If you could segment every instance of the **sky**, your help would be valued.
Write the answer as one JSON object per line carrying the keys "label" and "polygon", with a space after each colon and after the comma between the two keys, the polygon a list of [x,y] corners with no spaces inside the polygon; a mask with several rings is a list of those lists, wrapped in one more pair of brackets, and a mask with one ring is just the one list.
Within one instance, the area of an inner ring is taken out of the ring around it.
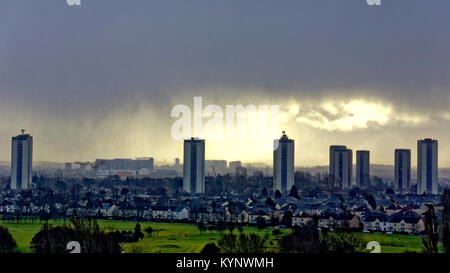
{"label": "sky", "polygon": [[[223,108],[227,105],[279,105],[279,129],[295,140],[295,162],[297,166],[327,165],[329,145],[342,144],[354,150],[370,150],[372,163],[393,164],[395,147],[412,149],[414,166],[418,138],[434,138],[439,140],[439,167],[450,167],[450,36],[448,30],[450,23],[450,0],[382,0],[382,6],[368,6],[365,0],[213,0],[81,0],[81,6],[68,6],[64,0],[31,1],[27,0],[3,0],[0,4],[0,160],[10,160],[11,138],[25,128],[34,138],[34,159],[38,161],[84,161],[105,158],[153,156],[156,160],[171,162],[177,157],[182,158],[183,142],[172,138],[171,129],[177,119],[170,116],[174,105],[184,104],[193,109],[194,97],[202,97],[203,105],[214,104]],[[261,140],[247,139],[208,140],[206,136],[206,158],[270,163],[274,154],[261,148]]]}

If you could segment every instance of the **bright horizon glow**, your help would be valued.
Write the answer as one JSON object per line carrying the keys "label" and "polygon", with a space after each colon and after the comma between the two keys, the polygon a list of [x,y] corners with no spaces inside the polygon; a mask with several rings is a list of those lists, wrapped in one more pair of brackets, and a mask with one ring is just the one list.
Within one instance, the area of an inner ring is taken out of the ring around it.
{"label": "bright horizon glow", "polygon": [[[395,148],[411,148],[415,165],[417,139],[432,138],[439,140],[439,166],[450,166],[450,38],[446,26],[450,25],[450,2],[446,0],[433,1],[432,5],[418,1],[398,0],[381,9],[346,1],[328,1],[327,6],[315,1],[283,1],[279,8],[274,9],[272,1],[135,1],[99,0],[74,8],[58,1],[7,0],[2,3],[0,34],[0,160],[8,161],[11,157],[11,137],[17,135],[23,127],[34,137],[34,161],[75,162],[106,158],[151,156],[158,161],[172,162],[175,157],[182,158],[183,143],[171,137],[171,108],[178,104],[192,105],[194,96],[204,97],[204,105],[215,104],[225,109],[225,105],[280,105],[279,132],[262,140],[247,138],[243,140],[212,141],[206,133],[206,158],[272,163],[273,152],[261,149],[262,145],[272,146],[273,138],[278,138],[283,130],[295,141],[295,166],[328,165],[329,145],[345,145],[354,150],[371,150],[371,162],[393,165]],[[408,12],[400,12],[407,4]],[[332,24],[323,23],[326,17]]]}
{"label": "bright horizon glow", "polygon": [[[317,103],[305,102],[301,103],[294,100],[280,101],[280,114],[279,137],[283,129],[295,142],[295,166],[310,167],[328,165],[329,146],[339,144],[345,145],[354,150],[371,150],[371,164],[394,165],[394,148],[410,148],[413,154],[413,166],[416,159],[414,155],[418,139],[429,137],[438,139],[440,146],[440,166],[450,166],[450,162],[446,157],[446,140],[424,132],[409,135],[404,137],[391,132],[391,128],[400,124],[407,130],[420,132],[425,121],[429,121],[428,117],[399,112],[392,105],[381,102],[369,102],[359,99],[339,102],[328,100]],[[173,162],[175,158],[182,158],[183,142],[172,140],[170,136],[170,126],[176,120],[169,117],[165,119],[153,118],[159,115],[155,109],[143,102],[134,108],[126,108],[115,111],[108,118],[97,121],[88,119],[74,120],[55,117],[46,117],[55,127],[66,126],[67,138],[54,138],[55,130],[36,129],[32,119],[22,126],[34,137],[34,161],[66,162],[92,161],[98,158],[123,158],[152,157],[158,162]],[[209,139],[206,133],[206,159],[211,160],[221,159],[229,161],[236,161],[272,164],[273,151],[261,147],[272,147],[274,139],[267,138],[251,139]],[[10,137],[2,140],[3,150],[9,153]],[[12,119],[4,117],[3,123],[13,125]],[[310,117],[319,112],[321,119],[315,120]],[[20,133],[10,130],[11,137]],[[271,127],[267,126],[267,133],[269,136]],[[3,157],[3,161],[8,161],[8,158]],[[319,105],[313,108],[309,105]]]}

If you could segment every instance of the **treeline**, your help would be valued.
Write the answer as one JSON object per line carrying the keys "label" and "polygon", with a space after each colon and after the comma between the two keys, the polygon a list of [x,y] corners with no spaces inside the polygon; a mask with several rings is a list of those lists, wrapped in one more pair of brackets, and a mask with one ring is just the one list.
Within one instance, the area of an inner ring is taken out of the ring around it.
{"label": "treeline", "polygon": [[[88,217],[81,217],[74,215],[71,220],[71,223],[67,225],[53,226],[47,223],[43,224],[40,231],[34,235],[30,243],[31,249],[34,253],[42,253],[46,254],[53,253],[68,253],[73,249],[68,249],[68,242],[77,242],[80,247],[80,253],[86,253],[90,254],[95,253],[122,253],[121,243],[137,242],[145,237],[138,222],[133,231],[107,231],[101,228],[95,219]],[[17,251],[17,243],[7,229],[0,226],[0,253],[13,253]]]}
{"label": "treeline", "polygon": [[[95,189],[99,190],[100,194],[105,193],[100,189],[110,189],[115,198],[120,198],[123,194],[123,189],[127,189],[127,193],[134,194],[145,194],[163,196],[177,196],[182,193],[182,177],[154,179],[152,178],[129,178],[122,180],[117,176],[113,176],[101,179],[83,178],[64,178],[61,176],[35,176],[33,178],[33,182],[36,186],[36,190],[41,197],[49,198],[62,199],[68,198],[72,201],[77,201],[86,197],[85,195]],[[261,172],[256,172],[250,176],[226,174],[228,175],[208,176],[205,179],[205,189],[208,194],[213,195],[221,195],[232,192],[243,194],[259,194],[266,188],[270,196],[274,195],[273,188],[273,180],[272,176],[266,176]],[[299,191],[300,197],[314,197],[323,192],[329,192],[333,193],[340,190],[336,187],[334,180],[326,173],[320,173],[312,174],[308,172],[296,171],[294,175],[294,184]],[[379,177],[372,177],[370,185],[366,190],[370,192],[384,191],[389,188]],[[8,181],[1,184],[0,189],[8,189],[10,185]]]}
{"label": "treeline", "polygon": [[359,236],[349,232],[341,232],[331,233],[324,231],[319,231],[316,225],[311,224],[300,227],[295,227],[291,233],[283,235],[281,231],[277,229],[272,230],[272,235],[276,238],[271,240],[269,234],[261,235],[254,233],[245,234],[240,228],[238,234],[233,233],[233,229],[230,229],[228,233],[223,234],[217,243],[210,243],[205,246],[201,253],[217,253],[252,254],[276,252],[287,253],[365,253],[369,251],[366,248],[367,242]]}

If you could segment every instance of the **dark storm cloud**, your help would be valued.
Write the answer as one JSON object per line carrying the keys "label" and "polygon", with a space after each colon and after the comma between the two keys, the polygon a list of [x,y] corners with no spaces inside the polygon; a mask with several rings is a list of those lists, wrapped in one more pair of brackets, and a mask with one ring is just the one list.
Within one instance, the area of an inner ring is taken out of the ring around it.
{"label": "dark storm cloud", "polygon": [[270,1],[266,0],[164,0],[158,1],[82,0],[82,7],[68,7],[63,0],[43,1],[5,0],[0,5],[0,111],[16,111],[18,119],[32,118],[19,115],[21,110],[74,122],[88,118],[99,123],[114,110],[124,107],[128,109],[146,102],[152,107],[162,107],[166,118],[173,101],[187,92],[219,99],[224,94],[221,87],[240,94],[248,88],[261,97],[281,97],[312,100],[331,97],[344,99],[355,97],[387,101],[406,111],[437,114],[445,109],[450,101],[449,83],[450,67],[450,38],[448,34],[450,2],[446,0],[427,1],[421,0],[384,0],[381,7],[369,7],[364,0],[303,0]]}
{"label": "dark storm cloud", "polygon": [[[9,28],[3,30],[4,48],[1,53],[1,77],[2,87],[24,97],[33,94],[32,99],[61,100],[78,98],[80,94],[94,101],[120,100],[136,92],[165,97],[167,92],[178,93],[180,86],[216,85],[260,86],[268,90],[303,90],[307,92],[326,92],[330,89],[348,89],[367,88],[378,89],[381,94],[397,97],[407,94],[420,99],[425,90],[444,88],[448,85],[450,36],[445,29],[450,23],[448,1],[385,1],[381,7],[369,7],[364,0],[342,1],[178,1],[118,1],[84,0],[81,7],[67,7],[63,1],[15,1],[3,3],[2,13]],[[392,95],[397,89],[400,94]]]}

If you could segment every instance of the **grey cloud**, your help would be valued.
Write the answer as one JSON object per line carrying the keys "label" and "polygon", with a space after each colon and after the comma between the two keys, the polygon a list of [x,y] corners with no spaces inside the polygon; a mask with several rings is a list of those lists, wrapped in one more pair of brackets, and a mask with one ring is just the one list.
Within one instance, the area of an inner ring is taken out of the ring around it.
{"label": "grey cloud", "polygon": [[[258,0],[228,0],[224,1],[190,0],[123,1],[119,0],[82,0],[82,7],[67,7],[63,1],[4,0],[0,6],[0,115],[14,117],[17,123],[36,123],[37,118],[41,127],[34,130],[51,130],[56,135],[64,131],[50,126],[77,126],[83,133],[73,130],[73,141],[89,139],[98,144],[109,129],[102,126],[114,117],[118,128],[133,120],[132,116],[116,116],[116,113],[133,113],[134,108],[148,108],[152,114],[148,131],[153,132],[152,127],[168,133],[170,108],[184,98],[200,95],[215,103],[255,98],[254,103],[292,99],[312,104],[325,100],[344,100],[359,99],[380,101],[394,105],[397,112],[414,115],[439,116],[450,104],[450,37],[448,33],[450,2],[445,0],[428,1],[420,0],[383,1],[382,7],[369,7],[364,0],[339,1],[331,0],[288,0],[280,1]],[[17,127],[0,130],[0,139],[4,142]],[[8,152],[0,151],[0,158],[8,158]],[[154,137],[162,139],[168,136],[160,134]],[[393,128],[399,134],[405,131]]]}

